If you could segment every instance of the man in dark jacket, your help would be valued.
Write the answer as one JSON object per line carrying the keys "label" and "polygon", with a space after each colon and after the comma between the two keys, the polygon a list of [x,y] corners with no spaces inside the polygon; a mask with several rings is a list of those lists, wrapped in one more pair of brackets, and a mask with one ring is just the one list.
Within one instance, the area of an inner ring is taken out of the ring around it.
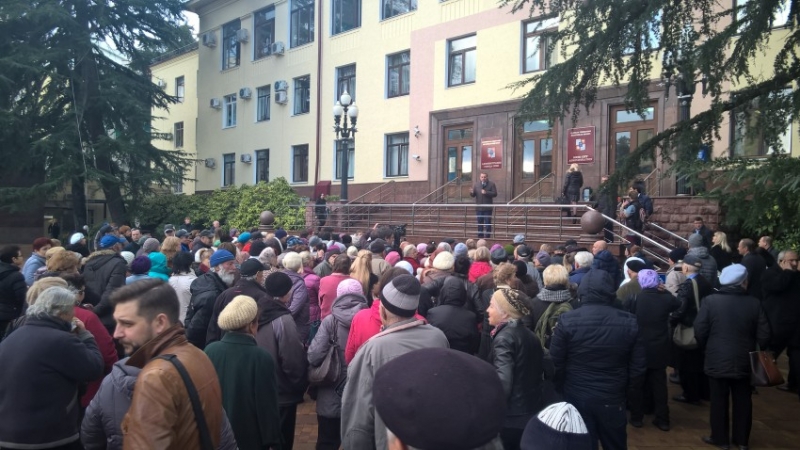
{"label": "man in dark jacket", "polygon": [[751,239],[745,238],[740,241],[737,248],[739,253],[742,257],[741,265],[745,267],[747,271],[747,294],[762,300],[763,293],[762,286],[762,276],[767,266],[767,264],[763,257],[756,252],[756,243]]}
{"label": "man in dark jacket", "polygon": [[94,305],[94,312],[112,336],[116,325],[113,318],[113,306],[110,301],[110,296],[115,289],[125,285],[127,266],[126,261],[119,255],[123,242],[127,242],[124,238],[120,238],[112,234],[107,234],[101,238],[99,246],[100,249],[89,256],[83,268],[83,274],[85,281],[85,302]]}
{"label": "man in dark jacket", "polygon": [[205,345],[213,310],[217,297],[234,284],[238,272],[236,268],[234,255],[223,248],[215,252],[210,259],[211,270],[194,280],[190,286],[191,298],[185,319],[187,340],[202,350]]}
{"label": "man in dark jacket", "polygon": [[777,356],[786,348],[790,368],[787,385],[778,387],[782,390],[797,390],[796,378],[800,372],[800,349],[795,342],[800,326],[800,274],[797,270],[798,266],[798,253],[792,250],[785,250],[778,253],[777,264],[765,271],[762,277],[763,294],[764,296],[762,304],[771,328],[771,336],[769,349]]}
{"label": "man in dark jacket", "polygon": [[[616,218],[617,197],[610,186],[606,184],[610,176],[604,174],[601,178],[601,184],[599,188],[598,200],[596,207],[597,211],[612,219]],[[613,225],[610,219],[604,219],[604,240],[607,242],[614,242],[613,231]]]}
{"label": "man in dark jacket", "polygon": [[476,318],[474,313],[465,308],[467,297],[467,292],[463,282],[455,276],[448,276],[444,281],[437,298],[438,306],[429,310],[426,317],[429,323],[443,331],[448,340],[450,348],[473,355],[477,353],[480,341],[480,337],[476,323]]}
{"label": "man in dark jacket", "polygon": [[481,173],[479,181],[474,184],[470,192],[470,196],[474,198],[477,206],[476,209],[478,228],[478,238],[490,238],[492,229],[492,219],[493,208],[479,206],[482,205],[491,205],[493,202],[493,198],[497,196],[497,189],[495,183],[489,180],[487,173]]}
{"label": "man in dark jacket", "polygon": [[694,228],[691,233],[689,237],[692,235],[699,235],[702,239],[701,245],[707,249],[711,249],[713,237],[714,232],[704,225],[703,217],[697,215],[694,219],[693,224]]}
{"label": "man in dark jacket", "polygon": [[20,269],[24,261],[20,247],[15,245],[9,245],[0,249],[0,341],[4,337],[8,324],[18,318],[22,313],[25,302],[27,287],[24,277],[20,271]]}
{"label": "man in dark jacket", "polygon": [[[769,324],[758,299],[747,294],[747,271],[742,264],[734,264],[723,269],[720,279],[721,288],[718,292],[707,297],[703,303],[694,324],[695,336],[699,346],[705,349],[705,372],[709,377],[711,401],[710,416],[711,436],[701,438],[707,444],[726,447],[730,444],[731,430],[733,443],[741,448],[747,448],[752,424],[752,394],[749,352],[756,350],[756,344],[766,349],[769,339]],[[732,427],[728,419],[729,403],[732,397]]]}
{"label": "man in dark jacket", "polygon": [[594,254],[594,258],[592,264],[592,268],[601,270],[607,272],[611,277],[612,281],[612,285],[615,289],[620,285],[624,278],[624,276],[622,272],[618,260],[607,250],[601,250]]}
{"label": "man in dark jacket", "polygon": [[268,297],[264,284],[265,272],[266,268],[258,259],[250,258],[241,265],[239,272],[241,276],[238,282],[233,286],[222,292],[216,299],[213,305],[210,321],[206,337],[206,345],[221,339],[223,334],[217,322],[220,314],[224,309],[236,296],[243,295],[253,298],[259,304]]}
{"label": "man in dark jacket", "polygon": [[627,449],[626,418],[626,392],[631,381],[644,375],[646,371],[645,348],[640,337],[636,319],[632,314],[610,307],[615,298],[615,290],[611,276],[602,270],[595,269],[586,274],[578,292],[582,305],[579,309],[562,314],[551,340],[550,352],[555,370],[554,381],[557,390],[562,391],[566,400],[574,405],[580,412],[592,437],[594,450],[599,439],[605,450]]}

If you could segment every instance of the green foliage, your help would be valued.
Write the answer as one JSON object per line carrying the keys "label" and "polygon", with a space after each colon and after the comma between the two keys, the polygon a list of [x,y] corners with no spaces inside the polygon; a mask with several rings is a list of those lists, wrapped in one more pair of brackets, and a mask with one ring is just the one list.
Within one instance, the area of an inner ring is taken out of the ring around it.
{"label": "green foliage", "polygon": [[225,226],[246,229],[258,226],[260,213],[268,209],[275,214],[275,225],[290,230],[305,228],[305,208],[301,203],[301,199],[284,178],[278,178],[268,183],[260,183],[254,186],[233,187],[215,190],[212,194],[183,195],[159,195],[146,197],[131,206],[133,215],[138,219],[142,227],[159,230],[165,223],[180,224],[186,216],[191,217],[194,224],[209,227],[215,219]]}

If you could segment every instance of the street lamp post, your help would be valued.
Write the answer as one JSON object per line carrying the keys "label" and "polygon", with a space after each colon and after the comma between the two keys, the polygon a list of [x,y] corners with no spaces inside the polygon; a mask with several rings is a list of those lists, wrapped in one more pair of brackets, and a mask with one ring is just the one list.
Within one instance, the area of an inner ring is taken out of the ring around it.
{"label": "street lamp post", "polygon": [[[346,91],[341,94],[340,98],[333,107],[334,123],[334,131],[337,137],[336,141],[337,149],[342,149],[341,194],[340,199],[343,204],[347,203],[348,191],[349,165],[349,141],[354,138],[357,131],[356,125],[358,114],[358,110],[349,93]],[[348,117],[350,123],[348,126]],[[344,143],[344,148],[341,147]]]}

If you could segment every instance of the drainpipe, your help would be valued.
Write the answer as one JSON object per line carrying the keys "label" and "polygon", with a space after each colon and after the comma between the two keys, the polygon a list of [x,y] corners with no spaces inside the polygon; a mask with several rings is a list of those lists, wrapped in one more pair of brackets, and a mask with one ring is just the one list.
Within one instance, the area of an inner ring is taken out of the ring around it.
{"label": "drainpipe", "polygon": [[321,114],[322,110],[321,99],[321,88],[322,82],[321,78],[322,68],[322,58],[323,42],[322,38],[323,30],[322,26],[323,6],[323,0],[317,0],[318,7],[316,36],[318,46],[316,80],[316,102],[317,106],[316,119],[316,138],[315,167],[314,188],[318,184],[320,176],[321,140]]}

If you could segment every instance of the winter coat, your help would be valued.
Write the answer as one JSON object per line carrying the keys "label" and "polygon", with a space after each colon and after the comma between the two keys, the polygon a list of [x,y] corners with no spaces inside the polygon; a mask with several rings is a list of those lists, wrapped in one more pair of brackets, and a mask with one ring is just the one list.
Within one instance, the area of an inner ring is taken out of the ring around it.
{"label": "winter coat", "polygon": [[[22,314],[25,304],[25,299],[27,290],[27,286],[24,277],[17,266],[0,261],[0,323],[14,320]],[[5,330],[0,329],[0,334]]]}
{"label": "winter coat", "polygon": [[680,266],[673,266],[667,271],[665,279],[665,288],[673,295],[677,296],[678,288],[686,279],[686,276],[682,272]]}
{"label": "winter coat", "polygon": [[302,276],[296,272],[288,270],[282,271],[289,276],[292,281],[292,287],[291,296],[288,305],[287,305],[295,322],[301,341],[305,343],[308,337],[310,329],[309,294]]}
{"label": "winter coat", "polygon": [[254,280],[240,279],[234,286],[225,290],[216,298],[211,306],[211,318],[208,325],[206,337],[206,345],[212,342],[219,341],[225,333],[220,328],[218,322],[219,316],[224,309],[236,296],[243,295],[253,298],[258,304],[271,298],[267,293],[265,288]]}
{"label": "winter coat", "polygon": [[181,323],[185,323],[185,319],[191,299],[191,292],[190,288],[192,283],[197,279],[197,275],[193,271],[187,272],[189,273],[175,274],[170,277],[169,282],[170,286],[175,290],[180,304],[179,315],[179,319]]}
{"label": "winter coat", "polygon": [[44,449],[65,445],[79,440],[78,421],[79,417],[78,384],[101,379],[103,374],[103,361],[95,340],[90,332],[84,330],[77,335],[70,331],[71,323],[51,316],[35,317],[29,316],[26,324],[7,337],[0,345],[0,360],[3,366],[0,375],[0,448]]}
{"label": "winter coat", "polygon": [[[104,375],[110,373],[113,366],[118,360],[118,355],[115,344],[112,337],[94,313],[79,306],[75,306],[75,317],[82,321],[87,331],[89,331],[95,339],[99,350],[102,356],[104,365],[103,372]],[[98,390],[103,378],[88,382],[85,393],[81,396],[81,407],[86,408]]]}
{"label": "winter coat", "polygon": [[[482,323],[486,308],[483,307],[483,303],[481,299],[480,292],[475,284],[471,282],[469,282],[466,276],[455,272],[452,276],[461,282],[466,292],[466,300],[464,307],[469,311],[475,314],[476,323]],[[422,299],[422,294],[421,295],[421,301]]]}
{"label": "winter coat", "polygon": [[[713,288],[707,280],[699,274],[694,277],[686,280],[678,286],[677,300],[681,303],[680,307],[671,314],[670,319],[673,325],[681,324],[688,327],[692,327],[697,316],[698,310],[696,304],[702,305],[706,297],[714,292]],[[694,288],[692,282],[693,278],[698,288],[699,299],[695,302]]]}
{"label": "winter coat", "polygon": [[[573,309],[572,304],[575,298],[573,292],[564,286],[557,286],[545,287],[536,298],[532,300],[533,305],[531,317],[533,326],[530,327],[543,347],[549,349],[551,337],[561,315]],[[553,308],[549,314],[549,317],[545,317],[549,308]]]}
{"label": "winter coat", "polygon": [[485,261],[476,261],[471,264],[468,274],[470,282],[475,283],[479,277],[492,272],[492,268],[489,262]]}
{"label": "winter coat", "polygon": [[44,257],[36,253],[33,253],[30,258],[27,259],[22,269],[22,273],[24,277],[26,283],[29,288],[34,282],[34,277],[36,272],[42,267],[46,267],[46,261]]}
{"label": "winter coat", "polygon": [[670,349],[672,340],[669,325],[669,318],[671,313],[679,308],[682,304],[671,293],[654,288],[648,288],[642,290],[635,298],[627,310],[636,316],[640,335],[644,343],[648,369],[665,369],[668,363]]}
{"label": "winter coat", "polygon": [[767,263],[762,256],[751,252],[749,252],[743,256],[741,263],[747,269],[748,279],[747,293],[761,300],[763,295],[762,280],[762,276],[767,267]]}
{"label": "winter coat", "polygon": [[532,305],[530,317],[531,329],[532,331],[546,310],[551,304],[556,303],[572,302],[574,299],[574,293],[565,286],[561,285],[556,286],[547,286],[531,301]]}
{"label": "winter coat", "polygon": [[581,187],[583,186],[583,177],[581,171],[574,171],[566,174],[562,190],[562,195],[566,196],[570,202],[575,202],[579,200]]}
{"label": "winter coat", "polygon": [[114,307],[110,302],[110,296],[115,289],[125,285],[125,281],[127,269],[127,263],[121,256],[112,250],[101,250],[90,254],[82,270],[85,281],[85,302],[95,306],[93,310],[112,336],[116,325],[113,315]]}
{"label": "winter coat", "polygon": [[498,326],[493,337],[490,359],[497,372],[503,387],[507,404],[504,428],[524,428],[531,416],[540,410],[542,405],[543,353],[542,345],[532,332],[516,319]]}
{"label": "winter coat", "polygon": [[323,261],[316,266],[315,265],[314,271],[317,275],[323,278],[332,274],[333,273],[331,264],[327,261]]}
{"label": "winter coat", "polygon": [[480,337],[476,322],[476,317],[474,313],[465,308],[467,293],[465,286],[457,277],[452,276],[446,279],[439,293],[438,302],[440,306],[436,306],[428,311],[427,319],[430,324],[440,329],[447,338],[450,348],[470,354],[477,353]]}
{"label": "winter coat", "polygon": [[315,367],[321,365],[329,351],[334,334],[336,333],[338,358],[341,362],[340,372],[336,380],[331,385],[319,386],[317,390],[316,409],[317,415],[328,418],[341,418],[341,395],[344,384],[347,380],[347,366],[345,362],[345,351],[352,322],[356,314],[367,307],[366,297],[358,294],[345,294],[334,301],[331,314],[323,320],[317,333],[309,346],[307,358],[310,366]]}
{"label": "winter coat", "polygon": [[550,353],[555,369],[554,380],[557,390],[565,393],[574,400],[604,402],[611,404],[621,404],[625,402],[629,382],[645,374],[646,368],[645,348],[639,334],[636,318],[631,314],[611,307],[613,300],[613,287],[605,285],[611,282],[609,275],[594,269],[585,276],[582,286],[589,286],[581,294],[581,308],[562,314],[551,340]]}
{"label": "winter coat", "polygon": [[740,286],[726,286],[705,298],[694,324],[695,336],[700,347],[705,349],[705,359],[704,372],[710,377],[718,378],[745,379],[750,377],[750,365],[749,352],[756,350],[756,343],[765,349],[769,341],[769,324],[758,299],[748,294]]}
{"label": "winter coat", "polygon": [[186,338],[199,349],[203,349],[206,344],[207,335],[212,316],[213,310],[217,297],[229,288],[215,272],[210,272],[199,277],[191,283],[190,287],[191,297],[185,320],[186,326]]}
{"label": "winter coat", "polygon": [[153,278],[157,278],[165,281],[169,281],[169,275],[171,271],[167,265],[167,257],[163,253],[157,252],[153,252],[148,255],[151,262],[151,268],[148,274],[149,277]]}
{"label": "winter coat", "polygon": [[598,200],[596,209],[601,213],[607,216],[613,220],[616,216],[616,208],[617,202],[615,194],[611,192],[610,187],[606,186],[601,186],[598,196]]}
{"label": "winter coat", "polygon": [[269,352],[276,364],[276,373],[278,384],[278,396],[279,406],[289,406],[301,403],[308,384],[307,379],[307,363],[304,345],[301,340],[294,321],[288,308],[280,301],[270,298],[265,298],[258,302],[259,310],[258,329],[256,340],[259,346]]}
{"label": "winter coat", "polygon": [[131,275],[126,278],[125,283],[127,285],[134,283],[137,281],[143,280],[151,278],[148,274],[134,274],[136,275]]}
{"label": "winter coat", "polygon": [[624,278],[619,262],[608,250],[602,250],[595,255],[593,260],[592,267],[606,272],[611,276],[615,286],[619,286],[622,282]]}
{"label": "winter coat", "polygon": [[794,346],[798,344],[792,343],[792,339],[798,332],[798,325],[800,325],[800,272],[782,269],[776,265],[765,271],[762,277],[763,295],[764,295],[762,304],[771,328],[771,340],[770,347],[777,350],[789,345]]}
{"label": "winter coat", "polygon": [[265,448],[280,448],[281,439],[280,414],[278,404],[278,393],[275,362],[267,351],[257,346],[255,339],[252,335],[238,332],[227,332],[220,341],[210,343],[205,350],[218,375],[222,393],[222,403],[229,417],[239,450],[261,450]]}
{"label": "winter coat", "polygon": [[384,259],[382,254],[373,253],[371,263],[371,272],[380,278],[383,274],[387,271],[393,267]]}
{"label": "winter coat", "polygon": [[719,285],[718,280],[718,270],[716,262],[710,255],[709,250],[705,247],[695,247],[697,248],[692,248],[687,251],[687,256],[691,255],[700,259],[703,267],[700,267],[699,272],[713,287],[717,287]]}
{"label": "winter coat", "polygon": [[569,277],[569,282],[575,284],[576,287],[579,286],[583,278],[588,271],[591,270],[591,267],[581,267],[570,272]]}
{"label": "winter coat", "polygon": [[733,255],[722,248],[718,245],[715,245],[710,248],[710,254],[717,264],[717,267],[719,271],[732,264],[733,260]]}
{"label": "winter coat", "polygon": [[330,315],[333,303],[337,296],[337,289],[339,284],[343,281],[350,278],[349,275],[337,273],[333,273],[327,276],[323,276],[320,280],[319,289],[319,298],[321,319],[323,319],[329,315]]}
{"label": "winter coat", "polygon": [[314,273],[312,269],[308,267],[304,267],[301,276],[303,279],[308,293],[309,301],[309,323],[312,323],[318,320],[321,320],[321,315],[319,294],[321,278]]}
{"label": "winter coat", "polygon": [[349,335],[345,351],[345,360],[347,364],[350,364],[361,346],[370,338],[379,332],[382,325],[380,317],[380,300],[375,299],[370,308],[358,312],[354,317],[351,323]]}

